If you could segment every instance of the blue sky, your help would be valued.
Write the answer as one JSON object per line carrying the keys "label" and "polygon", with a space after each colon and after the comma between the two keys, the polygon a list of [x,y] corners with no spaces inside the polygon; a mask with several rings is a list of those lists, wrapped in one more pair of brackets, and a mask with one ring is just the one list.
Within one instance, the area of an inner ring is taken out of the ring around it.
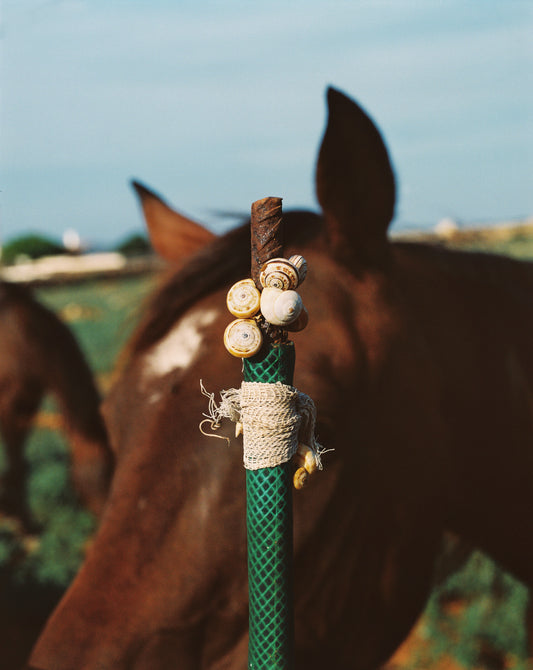
{"label": "blue sky", "polygon": [[[316,153],[325,122],[325,89],[330,83],[358,100],[378,124],[385,137],[398,177],[400,194],[394,227],[431,226],[447,215],[468,223],[516,219],[533,216],[533,4],[528,0],[495,1],[407,0],[337,2],[333,0],[276,0],[249,2],[181,0],[3,0],[1,31],[0,235],[4,240],[31,230],[59,237],[66,228],[76,228],[87,241],[110,244],[144,227],[128,180],[134,176],[162,194],[173,205],[218,231],[232,223],[216,216],[218,211],[247,212],[252,201],[269,194],[283,197],[285,210],[296,205],[317,209],[313,182]],[[266,100],[263,90],[276,91]]]}

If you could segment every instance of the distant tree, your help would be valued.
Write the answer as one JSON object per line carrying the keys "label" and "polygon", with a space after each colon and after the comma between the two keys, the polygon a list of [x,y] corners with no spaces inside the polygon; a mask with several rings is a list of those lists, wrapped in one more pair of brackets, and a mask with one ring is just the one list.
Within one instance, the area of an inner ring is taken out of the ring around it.
{"label": "distant tree", "polygon": [[7,264],[14,263],[17,259],[22,258],[36,259],[41,257],[53,255],[62,254],[66,251],[63,245],[59,242],[38,234],[26,234],[13,239],[9,241],[3,246],[2,253],[2,261]]}
{"label": "distant tree", "polygon": [[141,234],[133,234],[127,238],[117,246],[116,250],[126,256],[131,256],[144,255],[151,252],[152,249],[148,239]]}

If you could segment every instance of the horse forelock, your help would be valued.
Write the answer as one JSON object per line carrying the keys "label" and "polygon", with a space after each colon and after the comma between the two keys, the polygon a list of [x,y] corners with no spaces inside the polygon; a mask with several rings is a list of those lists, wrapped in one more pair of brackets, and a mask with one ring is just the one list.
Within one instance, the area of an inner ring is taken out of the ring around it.
{"label": "horse forelock", "polygon": [[[249,275],[251,254],[250,245],[250,222],[246,220],[244,224],[215,239],[197,253],[183,266],[169,275],[158,290],[151,297],[145,307],[144,316],[134,333],[127,349],[128,357],[140,354],[159,342],[167,334],[182,315],[202,298],[217,290]],[[309,211],[291,211],[284,214],[284,234],[286,246],[296,246],[301,249],[320,235],[323,222],[321,217]]]}

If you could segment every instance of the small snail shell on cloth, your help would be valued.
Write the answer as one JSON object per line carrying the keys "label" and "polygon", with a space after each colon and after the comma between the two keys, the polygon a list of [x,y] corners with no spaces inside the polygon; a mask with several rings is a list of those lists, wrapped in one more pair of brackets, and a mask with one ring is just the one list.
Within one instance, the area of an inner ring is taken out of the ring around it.
{"label": "small snail shell on cloth", "polygon": [[245,319],[255,315],[260,310],[260,293],[256,287],[253,279],[244,279],[234,284],[228,292],[226,301],[228,309],[233,316]]}
{"label": "small snail shell on cloth", "polygon": [[315,454],[312,449],[303,443],[299,443],[298,447],[293,459],[299,467],[296,471],[293,477],[293,484],[296,489],[300,490],[306,486],[309,479],[309,475],[315,472],[319,468]]}
{"label": "small snail shell on cloth", "polygon": [[306,470],[310,474],[314,473],[317,470],[318,466],[316,455],[310,447],[300,442],[298,445],[297,450],[293,458],[298,465]]}
{"label": "small snail shell on cloth", "polygon": [[255,320],[251,319],[236,319],[229,324],[224,333],[224,344],[229,353],[240,358],[247,358],[252,356],[258,352],[262,345],[262,334]]}
{"label": "small snail shell on cloth", "polygon": [[268,261],[263,265],[260,274],[260,281],[263,288],[269,287],[284,290],[289,290],[296,289],[305,277],[307,270],[307,265],[305,260],[302,256],[294,255],[289,260],[281,258],[275,258]]}
{"label": "small snail shell on cloth", "polygon": [[309,473],[303,467],[299,467],[296,471],[293,476],[293,485],[295,489],[300,490],[305,487],[308,482],[309,477]]}
{"label": "small snail shell on cloth", "polygon": [[261,294],[261,311],[266,321],[276,326],[286,327],[297,320],[303,308],[303,304],[301,298],[297,292],[293,290],[282,290],[270,287],[265,287]]}

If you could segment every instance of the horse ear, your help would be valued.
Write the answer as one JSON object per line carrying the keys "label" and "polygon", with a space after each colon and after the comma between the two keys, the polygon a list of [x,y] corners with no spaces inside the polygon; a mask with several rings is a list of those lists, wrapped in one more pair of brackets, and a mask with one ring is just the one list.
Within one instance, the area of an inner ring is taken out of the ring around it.
{"label": "horse ear", "polygon": [[169,207],[159,196],[137,181],[131,181],[132,185],[138,196],[141,204],[148,229],[152,245],[158,254],[167,260],[177,262],[194,253],[214,239],[215,235],[200,224],[188,218]]}
{"label": "horse ear", "polygon": [[327,95],[329,115],[318,159],[316,173],[317,196],[325,217],[331,243],[336,256],[347,263],[365,267],[378,267],[386,264],[389,253],[387,230],[394,213],[395,195],[395,185],[394,176],[386,148],[378,130],[366,113],[353,101],[337,90],[329,87]]}

